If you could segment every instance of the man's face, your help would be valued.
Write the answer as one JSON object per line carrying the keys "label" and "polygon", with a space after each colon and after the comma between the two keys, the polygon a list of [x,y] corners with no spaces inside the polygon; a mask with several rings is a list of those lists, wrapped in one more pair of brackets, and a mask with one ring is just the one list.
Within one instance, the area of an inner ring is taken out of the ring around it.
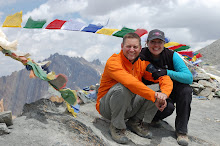
{"label": "man's face", "polygon": [[123,51],[124,56],[132,63],[134,62],[135,58],[139,56],[139,54],[141,51],[141,47],[139,43],[139,40],[135,38],[127,38],[124,43],[124,45],[122,42],[121,47]]}
{"label": "man's face", "polygon": [[155,40],[148,41],[147,45],[149,50],[152,54],[154,57],[159,57],[159,54],[163,51],[165,42],[159,39],[153,39]]}

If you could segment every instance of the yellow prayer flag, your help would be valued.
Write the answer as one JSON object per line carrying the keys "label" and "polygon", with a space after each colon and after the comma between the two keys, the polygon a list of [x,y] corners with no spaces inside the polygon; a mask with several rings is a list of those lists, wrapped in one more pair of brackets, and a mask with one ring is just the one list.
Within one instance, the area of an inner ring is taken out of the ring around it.
{"label": "yellow prayer flag", "polygon": [[71,108],[70,104],[66,102],[65,101],[67,108],[67,109],[75,118],[77,115],[77,113],[75,113],[73,108]]}
{"label": "yellow prayer flag", "polygon": [[110,35],[112,35],[115,31],[119,31],[119,29],[111,29],[107,28],[103,28],[99,30],[95,33],[101,34]]}
{"label": "yellow prayer flag", "polygon": [[12,15],[7,16],[2,26],[3,27],[21,27],[22,19],[22,11],[20,12],[18,12]]}
{"label": "yellow prayer flag", "polygon": [[175,42],[171,42],[164,44],[164,48],[165,46],[166,48],[170,46],[174,46],[181,45],[179,43]]}
{"label": "yellow prayer flag", "polygon": [[194,56],[191,61],[194,62],[195,62],[197,58],[198,57]]}

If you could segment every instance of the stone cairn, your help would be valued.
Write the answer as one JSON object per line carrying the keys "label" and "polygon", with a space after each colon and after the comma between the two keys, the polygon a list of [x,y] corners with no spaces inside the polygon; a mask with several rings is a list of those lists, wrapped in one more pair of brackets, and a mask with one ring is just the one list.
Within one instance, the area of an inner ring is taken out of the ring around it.
{"label": "stone cairn", "polygon": [[190,86],[192,87],[193,91],[193,97],[201,99],[210,100],[214,98],[220,98],[220,77],[214,75],[206,72],[205,70],[200,67],[190,64],[187,62],[185,62],[193,75],[193,82]]}

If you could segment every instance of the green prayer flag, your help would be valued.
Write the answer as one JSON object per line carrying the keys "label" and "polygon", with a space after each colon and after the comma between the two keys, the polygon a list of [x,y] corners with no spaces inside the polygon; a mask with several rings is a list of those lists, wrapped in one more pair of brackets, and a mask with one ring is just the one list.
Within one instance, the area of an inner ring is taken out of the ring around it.
{"label": "green prayer flag", "polygon": [[67,89],[63,90],[64,89],[59,90],[59,92],[60,92],[63,99],[71,105],[74,105],[76,102],[76,98],[74,94],[71,90]]}
{"label": "green prayer flag", "polygon": [[124,27],[119,31],[118,31],[114,34],[113,35],[113,36],[120,37],[124,37],[125,34],[126,36],[126,34],[131,32],[135,32],[135,30],[133,29],[128,28]]}
{"label": "green prayer flag", "polygon": [[30,61],[28,61],[27,64],[31,66],[33,70],[35,75],[41,79],[45,81],[49,81],[51,80],[47,78],[47,76],[46,72],[42,71],[44,70],[36,64]]}
{"label": "green prayer flag", "polygon": [[23,27],[26,28],[42,28],[43,26],[46,22],[46,20],[34,21],[30,16],[25,26]]}
{"label": "green prayer flag", "polygon": [[8,54],[11,55],[12,53],[10,50],[2,49],[2,53],[4,54]]}
{"label": "green prayer flag", "polygon": [[179,51],[186,50],[190,48],[189,46],[183,46],[179,47],[180,48],[173,50],[177,52]]}

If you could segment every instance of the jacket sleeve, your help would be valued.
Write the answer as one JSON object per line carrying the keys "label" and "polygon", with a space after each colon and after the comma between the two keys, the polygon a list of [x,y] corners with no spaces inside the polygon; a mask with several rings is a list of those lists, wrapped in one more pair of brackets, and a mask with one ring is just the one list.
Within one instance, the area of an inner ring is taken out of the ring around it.
{"label": "jacket sleeve", "polygon": [[173,58],[173,63],[175,71],[171,70],[167,70],[167,75],[171,77],[172,79],[177,81],[181,83],[190,84],[192,83],[193,79],[193,77],[191,73],[187,67],[184,62],[179,55],[175,52],[174,51]]}
{"label": "jacket sleeve", "polygon": [[126,71],[122,66],[122,65],[118,63],[120,61],[116,60],[110,60],[112,61],[107,61],[106,66],[106,70],[109,76],[113,79],[122,84],[132,92],[132,93],[137,94],[143,97],[148,100],[155,102],[155,91],[154,91],[148,87],[143,83],[136,78],[131,74]]}
{"label": "jacket sleeve", "polygon": [[147,80],[151,81],[155,83],[158,83],[159,82],[160,89],[162,93],[165,93],[169,98],[170,93],[171,94],[173,87],[173,83],[171,79],[168,75],[165,75],[160,77],[156,80],[154,80],[151,73],[147,71],[146,71],[144,76],[143,77]]}

